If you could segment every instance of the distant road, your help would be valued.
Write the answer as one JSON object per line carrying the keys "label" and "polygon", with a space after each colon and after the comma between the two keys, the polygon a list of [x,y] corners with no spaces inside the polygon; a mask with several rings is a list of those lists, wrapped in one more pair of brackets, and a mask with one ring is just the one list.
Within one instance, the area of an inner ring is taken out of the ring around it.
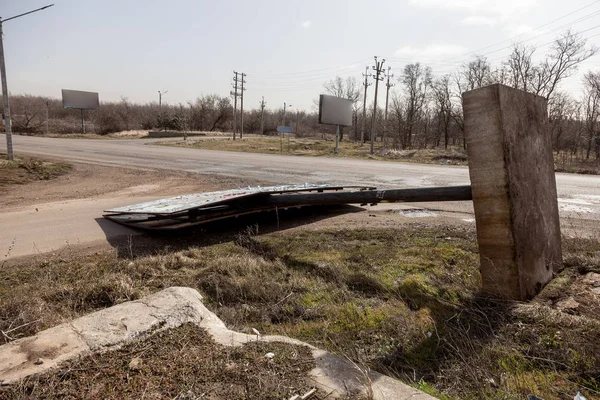
{"label": "distant road", "polygon": [[[468,167],[379,161],[337,157],[288,156],[284,155],[248,153],[210,150],[150,145],[157,140],[98,140],[47,138],[13,135],[13,141],[16,154],[23,153],[61,158],[65,160],[113,166],[145,168],[158,168],[219,175],[246,177],[268,182],[285,183],[300,183],[365,184],[386,187],[413,187],[469,184]],[[557,178],[559,197],[572,197],[580,195],[600,196],[600,176],[566,174],[558,173]],[[0,150],[6,151],[5,136],[0,134]],[[595,200],[592,196],[588,200]]]}
{"label": "distant road", "polygon": [[[157,139],[112,140],[46,138],[14,135],[13,139],[15,154],[23,153],[55,157],[71,161],[115,166],[168,169],[201,173],[245,177],[264,181],[282,183],[302,183],[307,182],[345,184],[365,184],[390,187],[409,187],[444,185],[463,185],[469,183],[468,169],[464,167],[443,166],[364,160],[344,158],[278,155],[208,150],[150,145]],[[0,135],[0,149],[6,148],[4,135]]]}
{"label": "distant road", "polygon": [[[71,139],[47,138],[15,135],[13,139],[15,153],[59,158],[69,161],[132,168],[157,168],[198,173],[249,178],[266,183],[324,183],[348,185],[371,185],[383,188],[461,185],[469,184],[469,171],[467,167],[419,164],[353,159],[355,158],[294,156],[270,154],[244,153],[151,145],[156,139],[115,140]],[[600,220],[600,176],[565,174],[560,173],[556,176],[561,217],[573,218],[589,226],[598,226],[596,221]],[[428,203],[421,206],[453,212],[472,213],[472,205],[468,202]],[[6,151],[6,137],[0,134],[0,150]]]}

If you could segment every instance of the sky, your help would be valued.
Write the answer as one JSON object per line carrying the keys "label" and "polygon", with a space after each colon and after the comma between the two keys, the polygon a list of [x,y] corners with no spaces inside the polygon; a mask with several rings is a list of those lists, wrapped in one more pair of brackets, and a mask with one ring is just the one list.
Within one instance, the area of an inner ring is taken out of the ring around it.
{"label": "sky", "polygon": [[[508,54],[512,43],[519,42],[537,47],[536,53],[541,56],[548,50],[550,42],[569,26],[600,48],[600,0],[359,0],[168,0],[54,0],[54,7],[4,23],[4,44],[9,93],[61,97],[61,89],[97,91],[101,101],[117,101],[124,97],[137,103],[158,102],[158,91],[166,92],[162,103],[177,104],[192,101],[203,94],[229,95],[234,71],[247,73],[244,109],[258,108],[263,95],[268,109],[281,108],[285,101],[293,109],[312,111],[325,82],[339,76],[354,76],[361,81],[365,67],[373,65],[373,55],[385,59],[384,68],[391,67],[396,79],[405,64],[417,61],[431,66],[435,74],[451,73],[477,53],[497,64]],[[0,18],[6,18],[50,4],[53,0],[0,0]],[[564,82],[561,89],[579,96],[583,71],[600,69],[600,54],[582,64],[578,73]],[[386,94],[380,86],[380,100]],[[374,96],[372,85],[368,97]]]}

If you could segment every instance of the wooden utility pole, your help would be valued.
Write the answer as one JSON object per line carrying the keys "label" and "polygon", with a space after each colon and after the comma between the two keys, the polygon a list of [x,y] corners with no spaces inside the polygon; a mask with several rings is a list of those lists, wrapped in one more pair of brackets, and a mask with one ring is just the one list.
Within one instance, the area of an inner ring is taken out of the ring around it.
{"label": "wooden utility pole", "polygon": [[260,104],[261,106],[261,127],[260,129],[261,135],[264,135],[264,109],[266,104],[264,100],[264,96],[263,96]]}
{"label": "wooden utility pole", "polygon": [[241,79],[241,91],[240,95],[241,101],[241,112],[240,135],[240,139],[243,139],[244,125],[244,117],[243,106],[244,92],[246,89],[244,88],[244,84],[246,83],[244,78],[246,75],[245,73],[241,73],[242,78]]}
{"label": "wooden utility pole", "polygon": [[366,119],[366,113],[367,93],[367,89],[369,85],[370,87],[370,83],[368,83],[368,65],[366,68],[366,73],[362,75],[365,77],[364,84],[364,89],[363,110],[363,116],[361,129],[361,133],[360,146],[363,146],[364,144],[365,125]]}
{"label": "wooden utility pole", "polygon": [[234,77],[234,84],[233,82],[234,91],[229,93],[234,97],[233,128],[233,140],[237,139],[236,138],[237,124],[237,97],[239,96],[238,91],[238,77],[239,73],[235,71],[233,71],[235,76]]}
{"label": "wooden utility pole", "polygon": [[388,124],[387,122],[388,114],[389,94],[390,88],[394,86],[394,85],[390,83],[390,78],[392,78],[395,76],[392,74],[390,74],[391,70],[391,66],[388,66],[387,74],[386,91],[386,97],[385,108],[384,119],[383,142],[383,147],[386,148],[386,136],[388,129]]}
{"label": "wooden utility pole", "polygon": [[382,61],[377,61],[377,56],[374,57],[375,63],[376,64],[372,67],[375,72],[373,76],[375,80],[375,92],[373,112],[372,121],[371,138],[370,145],[370,155],[374,154],[374,142],[376,135],[377,106],[378,86],[378,82],[384,78],[379,76],[383,71],[383,64],[385,63],[385,59],[380,60]]}

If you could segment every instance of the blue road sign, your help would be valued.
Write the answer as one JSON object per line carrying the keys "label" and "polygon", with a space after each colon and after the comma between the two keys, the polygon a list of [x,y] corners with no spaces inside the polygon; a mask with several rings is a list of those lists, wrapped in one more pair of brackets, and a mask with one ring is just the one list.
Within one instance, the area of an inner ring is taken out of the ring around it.
{"label": "blue road sign", "polygon": [[277,132],[280,133],[293,133],[293,131],[292,126],[278,126],[277,128]]}

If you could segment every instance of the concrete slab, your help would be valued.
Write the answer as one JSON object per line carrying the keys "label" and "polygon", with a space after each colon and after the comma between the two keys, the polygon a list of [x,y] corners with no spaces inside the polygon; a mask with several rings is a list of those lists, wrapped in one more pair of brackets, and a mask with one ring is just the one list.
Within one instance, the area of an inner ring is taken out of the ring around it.
{"label": "concrete slab", "polygon": [[485,292],[518,300],[527,300],[536,295],[552,278],[554,268],[562,264],[560,226],[551,139],[549,132],[546,100],[541,97],[502,85],[497,84],[463,93],[464,117],[472,192],[481,262],[482,285]]}
{"label": "concrete slab", "polygon": [[58,365],[62,362],[82,355],[89,354],[90,350],[85,342],[72,328],[69,324],[63,324],[44,331],[32,337],[25,338],[11,342],[0,347],[0,384],[12,383],[31,375],[43,372]]}
{"label": "concrete slab", "polygon": [[139,300],[123,303],[41,332],[33,337],[18,340],[0,347],[0,383],[5,384],[15,383],[28,376],[46,371],[64,361],[95,352],[112,350],[132,341],[144,338],[157,331],[175,327],[191,322],[208,331],[217,343],[230,346],[239,346],[252,341],[281,342],[311,347],[316,365],[310,373],[310,377],[316,386],[326,391],[332,398],[372,394],[373,399],[399,400],[408,398],[426,400],[435,398],[399,381],[369,370],[363,367],[297,340],[280,336],[247,335],[229,330],[221,320],[204,306],[201,295],[194,289],[182,287],[172,287]]}

